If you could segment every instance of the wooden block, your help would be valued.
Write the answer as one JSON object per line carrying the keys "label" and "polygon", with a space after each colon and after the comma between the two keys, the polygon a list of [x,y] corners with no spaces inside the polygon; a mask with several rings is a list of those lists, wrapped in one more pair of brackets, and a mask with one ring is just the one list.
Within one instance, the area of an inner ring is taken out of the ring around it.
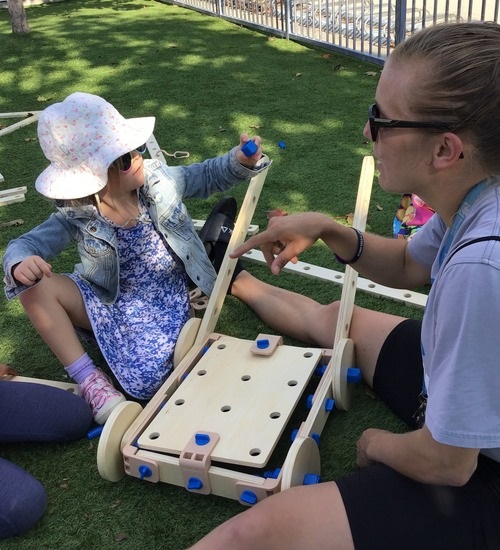
{"label": "wooden block", "polygon": [[0,206],[4,206],[10,204],[25,201],[25,194],[27,191],[27,187],[18,187],[0,191]]}
{"label": "wooden block", "polygon": [[278,346],[283,344],[283,338],[280,336],[264,334],[259,334],[250,349],[250,352],[257,355],[262,355],[267,356],[272,355]]}

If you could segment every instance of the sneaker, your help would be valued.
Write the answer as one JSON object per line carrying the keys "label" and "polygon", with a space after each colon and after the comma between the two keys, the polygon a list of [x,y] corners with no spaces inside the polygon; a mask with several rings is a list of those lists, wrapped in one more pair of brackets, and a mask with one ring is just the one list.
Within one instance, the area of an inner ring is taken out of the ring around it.
{"label": "sneaker", "polygon": [[108,376],[103,373],[99,368],[93,372],[79,384],[79,393],[91,407],[93,413],[94,419],[97,424],[104,424],[114,408],[119,404],[126,400],[124,395],[114,388]]}

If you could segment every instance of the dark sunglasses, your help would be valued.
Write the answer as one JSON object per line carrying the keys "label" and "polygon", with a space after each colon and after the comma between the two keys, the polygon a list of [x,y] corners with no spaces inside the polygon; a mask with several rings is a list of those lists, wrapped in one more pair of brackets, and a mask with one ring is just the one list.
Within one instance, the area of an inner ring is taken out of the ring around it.
{"label": "dark sunglasses", "polygon": [[372,140],[375,142],[377,138],[379,129],[382,128],[432,128],[444,131],[453,131],[452,127],[444,123],[436,122],[407,121],[381,118],[379,109],[377,104],[372,104],[369,108],[369,114],[368,116]]}
{"label": "dark sunglasses", "polygon": [[[121,172],[126,173],[131,169],[133,158],[133,152],[128,152],[121,156],[117,160],[117,164]],[[134,150],[141,155],[145,153],[148,145],[144,144]]]}

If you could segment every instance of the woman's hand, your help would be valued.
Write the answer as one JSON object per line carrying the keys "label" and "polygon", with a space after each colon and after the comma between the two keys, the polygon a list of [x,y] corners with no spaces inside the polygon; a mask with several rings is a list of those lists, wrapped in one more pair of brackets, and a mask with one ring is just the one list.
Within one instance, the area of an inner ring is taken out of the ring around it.
{"label": "woman's hand", "polygon": [[44,276],[51,277],[53,267],[40,257],[38,256],[30,256],[25,259],[14,267],[12,273],[13,276],[16,281],[27,286],[32,286]]}
{"label": "woman's hand", "polygon": [[372,441],[377,438],[381,433],[389,433],[388,431],[370,428],[364,431],[359,439],[356,444],[356,463],[358,467],[362,468],[367,467],[376,463],[377,462],[370,458],[369,451],[369,446]]}
{"label": "woman's hand", "polygon": [[260,247],[268,265],[274,274],[279,274],[285,265],[289,262],[296,263],[299,254],[313,245],[320,237],[326,224],[331,223],[328,217],[317,213],[306,213],[290,216],[275,216],[270,218],[267,230],[252,237],[234,250],[231,254],[232,258],[239,257],[253,248]]}

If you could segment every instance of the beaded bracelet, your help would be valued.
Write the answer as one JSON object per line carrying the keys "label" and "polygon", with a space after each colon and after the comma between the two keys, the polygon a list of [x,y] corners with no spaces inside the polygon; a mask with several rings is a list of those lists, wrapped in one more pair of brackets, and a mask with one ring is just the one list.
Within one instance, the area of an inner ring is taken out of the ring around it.
{"label": "beaded bracelet", "polygon": [[361,256],[363,251],[364,245],[364,238],[362,232],[352,226],[352,229],[356,232],[358,240],[358,245],[357,250],[354,256],[350,261],[346,261],[341,258],[336,254],[333,254],[338,262],[344,265],[351,264],[355,263]]}

